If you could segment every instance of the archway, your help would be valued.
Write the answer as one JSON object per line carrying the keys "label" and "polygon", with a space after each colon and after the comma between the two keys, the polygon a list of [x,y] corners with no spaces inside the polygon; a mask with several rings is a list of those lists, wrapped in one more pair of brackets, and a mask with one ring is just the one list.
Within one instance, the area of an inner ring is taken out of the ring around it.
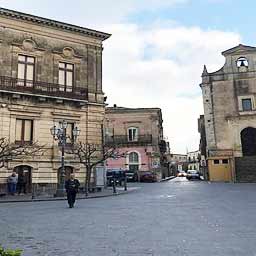
{"label": "archway", "polygon": [[256,156],[256,128],[248,127],[241,131],[241,141],[243,156]]}
{"label": "archway", "polygon": [[131,172],[137,173],[139,170],[139,154],[136,152],[130,152],[128,156],[129,171],[133,171]]}
{"label": "archway", "polygon": [[[69,179],[71,173],[75,172],[74,171],[73,167],[69,166],[65,166],[65,181]],[[62,172],[61,166],[58,170],[58,182],[60,185],[61,170]]]}
{"label": "archway", "polygon": [[[21,176],[19,177],[23,176],[23,179],[22,179],[24,183],[25,189],[24,191],[27,193],[31,193],[32,191],[32,167],[25,165],[15,166],[14,170],[18,175],[18,177]],[[19,190],[20,183],[16,184],[18,185],[17,189]],[[18,180],[19,182],[19,179]]]}

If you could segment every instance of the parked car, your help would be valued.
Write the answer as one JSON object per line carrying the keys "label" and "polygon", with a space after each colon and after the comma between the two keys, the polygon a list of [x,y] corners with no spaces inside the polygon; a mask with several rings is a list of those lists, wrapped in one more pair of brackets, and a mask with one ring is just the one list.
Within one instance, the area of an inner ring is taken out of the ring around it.
{"label": "parked car", "polygon": [[195,170],[189,170],[188,169],[186,178],[189,180],[193,179],[197,179],[200,180],[200,175],[199,171]]}
{"label": "parked car", "polygon": [[177,177],[186,177],[187,175],[188,174],[184,171],[180,171],[177,173]]}
{"label": "parked car", "polygon": [[116,185],[120,185],[121,186],[125,179],[125,171],[121,169],[117,168],[115,169],[107,169],[106,175],[107,179],[107,184],[108,186],[112,186],[115,179],[115,181]]}
{"label": "parked car", "polygon": [[157,179],[156,175],[152,172],[148,171],[149,172],[142,172],[140,176],[140,181],[143,182],[156,182],[157,180]]}
{"label": "parked car", "polygon": [[130,182],[128,181],[133,181],[134,182],[138,180],[138,176],[136,172],[128,170],[126,170],[125,173],[126,173],[127,181]]}

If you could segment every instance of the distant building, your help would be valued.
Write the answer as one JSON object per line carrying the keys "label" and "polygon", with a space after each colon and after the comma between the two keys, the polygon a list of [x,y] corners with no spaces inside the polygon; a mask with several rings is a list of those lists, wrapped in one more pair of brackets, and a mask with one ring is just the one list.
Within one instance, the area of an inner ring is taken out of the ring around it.
{"label": "distant building", "polygon": [[217,181],[256,182],[256,101],[255,97],[256,93],[256,47],[253,47],[240,44],[240,45],[225,51],[221,54],[225,57],[225,65],[216,72],[209,73],[205,66],[202,76],[202,85],[201,83],[204,107],[204,113],[207,147],[207,156],[210,180]]}
{"label": "distant building", "polygon": [[163,122],[161,108],[127,108],[114,106],[106,108],[105,127],[105,140],[107,145],[117,145],[121,152],[128,152],[127,157],[113,160],[109,159],[107,162],[107,168],[117,168],[128,169],[136,173],[140,176],[144,171],[153,171],[157,174],[159,179],[168,176],[168,169],[167,160],[165,154],[168,149],[168,145],[164,139],[163,134],[163,128],[162,124]]}
{"label": "distant building", "polygon": [[169,161],[175,163],[186,163],[187,161],[187,155],[185,154],[170,154],[170,156],[168,158]]}
{"label": "distant building", "polygon": [[167,155],[167,159],[169,164],[170,174],[176,176],[177,172],[180,171],[186,171],[188,169],[187,156],[186,154],[175,154],[171,153]]}
{"label": "distant building", "polygon": [[200,170],[200,166],[201,154],[199,150],[196,151],[188,152],[187,155],[188,169],[191,170]]}

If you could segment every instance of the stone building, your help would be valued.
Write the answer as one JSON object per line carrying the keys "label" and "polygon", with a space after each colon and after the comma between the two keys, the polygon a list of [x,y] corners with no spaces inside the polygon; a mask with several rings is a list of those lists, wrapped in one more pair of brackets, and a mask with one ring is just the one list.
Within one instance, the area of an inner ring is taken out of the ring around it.
{"label": "stone building", "polygon": [[199,172],[200,168],[201,152],[198,150],[195,151],[187,152],[187,158],[188,166],[188,170],[198,170]]}
{"label": "stone building", "polygon": [[179,170],[180,171],[187,171],[188,167],[187,155],[185,154],[177,154],[171,153],[167,155],[167,160],[169,164],[169,167],[171,176],[176,176]]}
{"label": "stone building", "polygon": [[202,82],[201,86],[202,90],[204,106],[206,136],[207,142],[207,154],[210,180],[217,181],[228,181],[245,182],[256,181],[256,106],[255,102],[256,88],[256,47],[240,45],[225,51],[221,54],[225,57],[225,63],[223,67],[217,71],[209,74],[205,66],[202,76]]}
{"label": "stone building", "polygon": [[[40,144],[45,146],[47,150],[43,156],[35,158],[14,159],[5,167],[0,169],[0,187],[3,191],[6,186],[6,178],[14,170],[27,175],[29,192],[36,186],[37,190],[55,190],[59,178],[60,154],[58,144],[53,138],[50,132],[50,128],[64,120],[68,123],[67,133],[72,138],[71,129],[76,125],[81,130],[79,140],[85,142],[102,143],[102,129],[105,107],[102,86],[102,42],[111,35],[105,33],[65,23],[18,12],[1,8],[0,13],[0,124],[0,137],[7,137],[11,143],[30,143],[35,140]],[[66,173],[75,172],[82,183],[85,177],[85,172],[82,165],[72,156],[66,156]]]}
{"label": "stone building", "polygon": [[126,158],[115,159],[113,160],[109,159],[107,162],[107,168],[118,168],[127,169],[136,173],[140,176],[145,171],[153,171],[158,175],[158,179],[168,176],[168,169],[166,165],[167,161],[165,154],[167,148],[166,143],[163,137],[162,113],[160,108],[127,108],[114,106],[106,108],[105,130],[106,132],[106,144],[110,145],[113,144],[117,145],[121,152],[125,152],[128,153]]}

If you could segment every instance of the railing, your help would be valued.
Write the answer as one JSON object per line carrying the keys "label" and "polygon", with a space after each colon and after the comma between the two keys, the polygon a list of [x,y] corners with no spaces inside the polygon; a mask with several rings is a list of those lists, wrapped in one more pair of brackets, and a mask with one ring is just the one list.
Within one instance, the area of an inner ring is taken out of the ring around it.
{"label": "railing", "polygon": [[3,76],[0,76],[0,91],[3,90],[12,92],[16,92],[28,94],[43,95],[61,98],[77,99],[82,100],[87,100],[88,98],[88,92],[86,88],[76,87],[66,87],[66,90],[64,85],[49,83],[45,82],[37,81],[26,80]]}
{"label": "railing", "polygon": [[105,139],[105,143],[108,145],[125,145],[129,146],[136,145],[143,145],[152,144],[152,135],[140,135],[134,140],[129,140],[128,136],[124,135],[116,135],[112,136],[106,136]]}

